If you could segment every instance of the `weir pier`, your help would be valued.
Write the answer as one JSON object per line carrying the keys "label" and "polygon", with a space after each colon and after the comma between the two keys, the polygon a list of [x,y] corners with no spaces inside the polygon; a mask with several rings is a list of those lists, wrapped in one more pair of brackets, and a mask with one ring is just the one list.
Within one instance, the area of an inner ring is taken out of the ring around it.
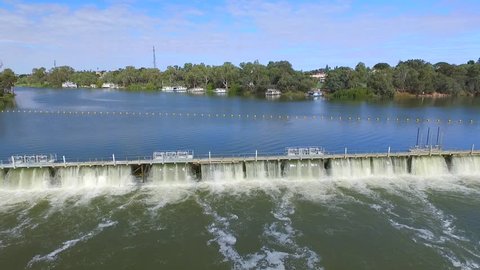
{"label": "weir pier", "polygon": [[171,157],[165,156],[163,151],[160,156],[118,160],[113,154],[110,160],[69,161],[64,157],[59,161],[42,159],[43,162],[26,162],[16,163],[13,156],[11,162],[1,162],[0,167],[0,181],[12,181],[13,178],[28,175],[43,175],[42,177],[62,182],[62,178],[74,178],[78,181],[85,181],[79,178],[100,176],[108,178],[129,177],[139,182],[203,180],[228,179],[291,178],[319,178],[327,176],[350,177],[399,175],[400,174],[425,175],[440,173],[461,173],[465,171],[476,174],[480,174],[480,152],[472,148],[468,151],[429,149],[418,149],[414,151],[392,152],[366,153],[350,153],[346,152],[329,154],[321,152],[305,155],[301,153],[270,155],[258,155],[258,151],[251,155],[237,156],[196,157],[189,155]]}

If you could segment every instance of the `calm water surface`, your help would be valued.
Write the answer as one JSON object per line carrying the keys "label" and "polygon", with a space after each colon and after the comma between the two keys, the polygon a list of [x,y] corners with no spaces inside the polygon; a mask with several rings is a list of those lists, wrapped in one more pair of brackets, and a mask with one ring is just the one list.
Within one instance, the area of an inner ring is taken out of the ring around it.
{"label": "calm water surface", "polygon": [[[405,150],[415,144],[417,128],[421,126],[425,143],[428,126],[432,128],[432,140],[436,140],[436,129],[440,125],[444,147],[470,149],[472,144],[480,145],[480,99],[452,100],[408,100],[397,102],[357,103],[329,102],[322,99],[294,102],[239,98],[199,96],[168,93],[137,93],[118,91],[92,90],[66,90],[19,88],[17,92],[17,110],[78,111],[98,112],[96,116],[61,114],[0,113],[0,153],[2,160],[15,153],[54,153],[80,159],[111,156],[114,152],[117,156],[148,155],[157,150],[192,149],[199,155],[205,155],[210,151],[215,154],[236,154],[253,153],[256,149],[261,153],[281,153],[288,146],[323,146],[330,152],[343,151],[345,146],[352,151],[386,151],[389,145],[395,150]],[[169,113],[169,116],[115,116],[98,113],[117,112]],[[416,124],[417,118],[430,120]],[[469,124],[472,119],[475,124]],[[359,116],[362,120],[356,121]]]}

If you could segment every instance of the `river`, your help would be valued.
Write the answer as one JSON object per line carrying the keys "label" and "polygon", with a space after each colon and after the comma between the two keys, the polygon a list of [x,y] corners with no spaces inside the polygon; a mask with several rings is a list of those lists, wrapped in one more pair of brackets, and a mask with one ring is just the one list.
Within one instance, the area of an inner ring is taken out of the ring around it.
{"label": "river", "polygon": [[[380,164],[381,170],[369,171],[362,162],[341,161],[327,174],[309,165],[286,178],[256,173],[248,177],[235,177],[235,168],[210,168],[210,175],[203,181],[178,176],[156,177],[154,173],[145,184],[138,184],[126,168],[106,169],[63,170],[58,180],[46,169],[0,171],[0,269],[379,269],[480,269],[480,157],[471,157],[447,162],[443,159],[429,158],[414,160],[415,173],[408,174],[399,169],[389,169],[390,163]],[[474,99],[415,100],[364,102],[335,102],[323,100],[290,101],[218,96],[197,96],[169,93],[140,93],[85,89],[70,90],[17,88],[16,108],[0,112],[0,158],[6,161],[13,154],[54,153],[72,159],[108,158],[113,154],[119,157],[148,156],[158,150],[191,149],[200,157],[210,153],[222,155],[240,155],[257,151],[261,154],[282,153],[289,146],[320,146],[331,152],[353,151],[366,152],[407,149],[416,143],[417,127],[421,132],[421,142],[426,143],[426,130],[431,129],[430,142],[436,141],[437,127],[441,130],[440,140],[445,148],[470,149],[473,143],[479,146],[480,102]]]}

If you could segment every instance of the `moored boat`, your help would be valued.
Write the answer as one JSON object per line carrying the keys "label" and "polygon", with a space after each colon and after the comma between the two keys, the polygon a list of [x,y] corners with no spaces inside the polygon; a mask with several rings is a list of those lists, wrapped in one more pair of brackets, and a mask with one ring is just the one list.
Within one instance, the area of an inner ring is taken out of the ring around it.
{"label": "moored boat", "polygon": [[280,96],[281,94],[281,92],[279,90],[275,89],[268,89],[265,93],[266,96]]}
{"label": "moored boat", "polygon": [[214,93],[219,94],[226,94],[227,92],[227,90],[223,88],[217,88],[213,90]]}

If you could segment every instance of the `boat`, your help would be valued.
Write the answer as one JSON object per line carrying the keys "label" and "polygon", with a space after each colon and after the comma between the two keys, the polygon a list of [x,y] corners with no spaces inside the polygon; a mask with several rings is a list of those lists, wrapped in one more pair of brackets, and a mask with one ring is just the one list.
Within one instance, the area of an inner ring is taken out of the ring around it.
{"label": "boat", "polygon": [[174,87],[173,91],[179,93],[185,93],[187,92],[187,88],[182,86],[176,86],[178,87]]}
{"label": "boat", "polygon": [[62,83],[62,88],[76,88],[78,87],[77,84],[70,81],[65,81],[67,82]]}
{"label": "boat", "polygon": [[281,94],[281,92],[279,90],[275,89],[268,89],[265,93],[266,96],[271,96],[269,97],[276,96],[280,96]]}
{"label": "boat", "polygon": [[119,85],[112,83],[103,83],[102,86],[102,88],[113,89],[118,89],[119,87]]}
{"label": "boat", "polygon": [[162,91],[169,92],[180,92],[182,93],[187,92],[187,88],[182,86],[166,86],[162,88]]}
{"label": "boat", "polygon": [[167,92],[174,92],[174,87],[168,86],[166,86],[162,88],[162,91]]}
{"label": "boat", "polygon": [[226,94],[227,92],[227,90],[223,88],[217,88],[213,90],[214,93],[219,94]]}
{"label": "boat", "polygon": [[205,92],[204,88],[199,87],[195,87],[195,88],[188,89],[187,92],[194,94],[201,94],[205,93]]}
{"label": "boat", "polygon": [[319,90],[312,90],[308,92],[308,96],[311,97],[319,97],[323,96],[323,93]]}

